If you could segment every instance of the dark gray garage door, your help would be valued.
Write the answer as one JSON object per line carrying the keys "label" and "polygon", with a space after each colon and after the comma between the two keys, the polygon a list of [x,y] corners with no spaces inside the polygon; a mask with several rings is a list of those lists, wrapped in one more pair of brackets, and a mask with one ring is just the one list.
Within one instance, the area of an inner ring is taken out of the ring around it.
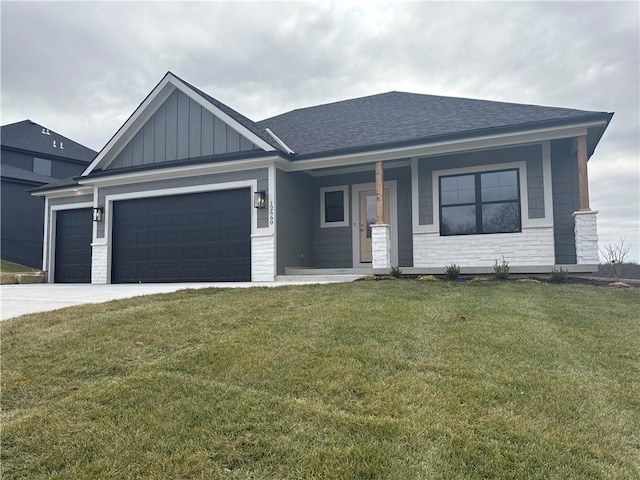
{"label": "dark gray garage door", "polygon": [[113,216],[112,283],[227,281],[251,281],[250,260],[251,209],[249,188],[192,194],[119,201],[114,203]]}
{"label": "dark gray garage door", "polygon": [[90,283],[91,277],[91,254],[92,232],[92,210],[87,208],[58,211],[56,215],[55,266],[54,280],[57,283]]}

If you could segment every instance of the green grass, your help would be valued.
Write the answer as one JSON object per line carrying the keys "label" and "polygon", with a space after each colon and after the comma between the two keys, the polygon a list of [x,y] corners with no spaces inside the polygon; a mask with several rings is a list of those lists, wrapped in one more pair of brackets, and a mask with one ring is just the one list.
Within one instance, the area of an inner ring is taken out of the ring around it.
{"label": "green grass", "polygon": [[2,322],[2,478],[72,479],[268,479],[272,478],[407,479],[493,478],[498,479],[631,479],[640,477],[640,290],[582,286],[485,282],[459,284],[397,280],[321,286],[188,291],[73,308]]}
{"label": "green grass", "polygon": [[25,266],[3,260],[0,260],[0,273],[25,273],[32,272],[37,270],[30,267]]}

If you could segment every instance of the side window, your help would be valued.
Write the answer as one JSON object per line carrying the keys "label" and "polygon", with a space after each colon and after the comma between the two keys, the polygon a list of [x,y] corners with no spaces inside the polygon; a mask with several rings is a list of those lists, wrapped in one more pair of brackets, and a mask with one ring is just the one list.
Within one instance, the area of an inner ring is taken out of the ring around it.
{"label": "side window", "polygon": [[340,186],[336,187],[328,187],[320,189],[320,206],[321,228],[336,227],[344,227],[349,225],[348,204],[348,186]]}
{"label": "side window", "polygon": [[440,177],[440,235],[484,234],[521,232],[519,175],[517,170],[498,171]]}
{"label": "side window", "polygon": [[34,158],[33,163],[33,172],[42,175],[47,176],[51,176],[52,170],[52,164],[51,160],[36,158]]}

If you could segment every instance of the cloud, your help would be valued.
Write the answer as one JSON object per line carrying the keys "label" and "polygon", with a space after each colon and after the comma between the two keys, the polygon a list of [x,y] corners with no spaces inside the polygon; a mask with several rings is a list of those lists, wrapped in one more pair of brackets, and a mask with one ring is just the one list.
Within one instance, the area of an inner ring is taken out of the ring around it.
{"label": "cloud", "polygon": [[3,2],[1,22],[1,98],[2,124],[30,118],[95,149],[100,149],[169,69],[255,121],[296,108],[386,91],[397,90],[615,112],[615,117],[589,164],[592,204],[600,209],[599,220],[601,239],[608,243],[620,232],[635,246],[640,245],[639,165],[640,5],[632,2],[513,2],[362,4],[343,3],[107,2]]}

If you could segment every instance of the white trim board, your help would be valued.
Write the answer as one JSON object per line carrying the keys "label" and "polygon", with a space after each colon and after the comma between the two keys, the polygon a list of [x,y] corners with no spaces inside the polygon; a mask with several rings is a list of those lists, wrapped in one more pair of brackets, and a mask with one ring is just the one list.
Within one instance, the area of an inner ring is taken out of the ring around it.
{"label": "white trim board", "polygon": [[257,179],[250,179],[240,181],[219,183],[185,187],[180,187],[164,189],[146,190],[126,193],[106,195],[104,208],[105,236],[104,238],[108,246],[107,259],[107,283],[111,283],[112,246],[113,216],[113,203],[117,201],[134,199],[169,196],[205,192],[246,188],[250,189],[249,207],[251,210],[251,235],[259,233],[272,233],[271,228],[257,228],[257,210],[253,206],[253,199],[254,195],[257,190]]}

